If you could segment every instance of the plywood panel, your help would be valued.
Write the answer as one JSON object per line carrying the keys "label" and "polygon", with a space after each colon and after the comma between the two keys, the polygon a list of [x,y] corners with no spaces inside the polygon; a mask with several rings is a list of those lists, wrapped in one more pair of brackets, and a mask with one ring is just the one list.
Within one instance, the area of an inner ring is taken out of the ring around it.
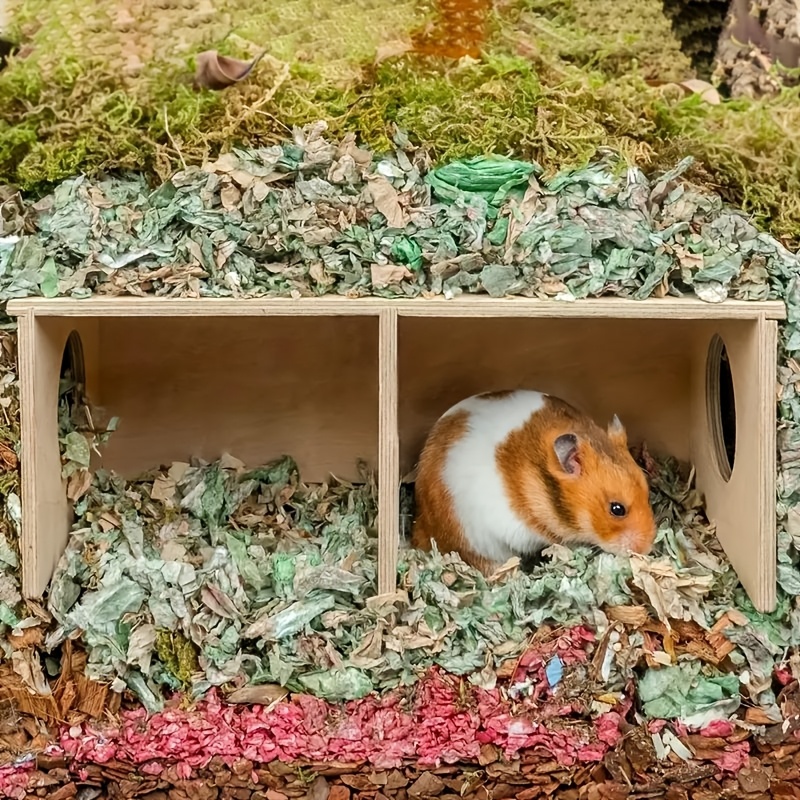
{"label": "plywood panel", "polygon": [[559,301],[552,299],[534,299],[517,297],[495,298],[475,294],[449,299],[441,297],[390,301],[402,316],[444,317],[448,316],[480,318],[498,317],[594,319],[655,319],[676,321],[681,320],[716,319],[754,319],[762,315],[772,319],[784,319],[786,315],[785,303],[778,301],[765,301],[761,302],[729,300],[713,304],[689,297],[648,298],[642,301],[620,298],[589,298],[571,301]]}
{"label": "plywood panel", "polygon": [[[306,481],[322,480],[331,472],[353,480],[357,458],[365,458],[379,469],[379,591],[393,591],[397,565],[399,476],[411,470],[433,421],[453,403],[474,392],[515,387],[535,388],[557,394],[585,409],[601,423],[619,413],[633,442],[645,440],[653,450],[695,460],[700,485],[721,541],[757,608],[769,610],[775,600],[775,359],[778,320],[785,317],[783,303],[703,303],[695,299],[550,301],[466,297],[405,300],[326,298],[238,300],[142,298],[40,299],[11,301],[8,311],[19,314],[23,438],[23,593],[30,598],[42,594],[66,542],[70,521],[58,456],[56,404],[59,365],[68,333],[77,328],[83,340],[89,395],[122,421],[106,452],[105,465],[129,476],[162,463],[197,456],[211,460],[227,450],[253,465],[287,452],[297,458]],[[737,400],[737,461],[727,484],[713,468],[704,396],[705,350],[714,331],[723,335],[731,354]]]}
{"label": "plywood panel", "polygon": [[[776,501],[775,497],[776,453],[776,393],[777,323],[763,319],[752,322],[721,322],[707,324],[696,341],[693,373],[692,456],[697,469],[698,488],[704,493],[707,514],[715,525],[718,538],[754,605],[761,611],[773,611],[776,600]],[[725,481],[716,463],[705,389],[707,352],[714,333],[720,335],[727,347],[733,380],[736,412],[736,452],[730,479]]]}
{"label": "plywood panel", "polygon": [[645,301],[608,297],[569,301],[517,297],[491,298],[484,295],[464,295],[451,299],[442,297],[405,299],[355,298],[334,296],[294,298],[227,298],[93,297],[81,300],[69,298],[28,298],[12,300],[8,304],[8,313],[15,315],[32,310],[39,316],[253,316],[376,315],[389,307],[405,316],[433,316],[575,318],[688,319],[755,319],[762,316],[773,319],[785,319],[785,304],[780,301],[755,302],[727,300],[723,303],[713,304],[689,297],[650,298]]}
{"label": "plywood panel", "polygon": [[380,424],[378,484],[379,490],[379,567],[378,582],[379,594],[389,594],[395,591],[399,542],[399,485],[398,388],[397,357],[398,345],[397,314],[392,308],[381,313],[380,324]]}
{"label": "plywood panel", "polygon": [[20,360],[22,449],[22,523],[21,546],[23,596],[30,598],[40,597],[47,587],[54,568],[65,547],[72,520],[72,514],[61,475],[57,409],[60,368],[66,342],[72,330],[77,330],[81,336],[87,368],[87,387],[90,391],[97,374],[92,360],[97,342],[97,325],[93,320],[57,319],[44,322],[29,314],[21,319],[19,334],[19,356]]}
{"label": "plywood panel", "polygon": [[99,401],[106,413],[120,416],[120,425],[104,452],[104,465],[130,477],[153,467],[194,456],[211,460],[227,451],[251,466],[285,454],[297,459],[304,481],[322,481],[332,473],[346,479],[358,479],[357,460],[363,458],[376,467],[378,434],[378,319],[369,317],[261,318],[254,317],[162,318],[108,318],[101,321]]}
{"label": "plywood panel", "polygon": [[552,393],[586,410],[603,425],[617,413],[628,429],[631,442],[645,440],[654,452],[666,452],[681,458],[689,457],[689,433],[692,337],[698,323],[687,321],[616,320],[456,319],[449,320],[400,318],[400,384],[401,474],[412,469],[431,425],[450,405],[476,392],[513,388],[530,388]]}

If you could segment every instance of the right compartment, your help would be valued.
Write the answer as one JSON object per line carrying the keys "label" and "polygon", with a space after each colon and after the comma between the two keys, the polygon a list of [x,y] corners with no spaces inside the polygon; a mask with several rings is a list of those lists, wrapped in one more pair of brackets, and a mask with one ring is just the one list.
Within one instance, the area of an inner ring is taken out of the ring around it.
{"label": "right compartment", "polygon": [[653,454],[672,455],[695,466],[698,488],[704,493],[707,515],[754,605],[764,612],[775,606],[776,539],[775,512],[776,461],[775,450],[776,406],[775,398],[777,322],[754,312],[751,318],[678,319],[658,317],[655,301],[653,318],[482,316],[400,316],[398,323],[398,370],[400,475],[411,474],[431,426],[451,405],[475,393],[520,388],[533,389],[556,395],[585,411],[604,427],[616,413],[627,429],[631,446],[644,441]]}

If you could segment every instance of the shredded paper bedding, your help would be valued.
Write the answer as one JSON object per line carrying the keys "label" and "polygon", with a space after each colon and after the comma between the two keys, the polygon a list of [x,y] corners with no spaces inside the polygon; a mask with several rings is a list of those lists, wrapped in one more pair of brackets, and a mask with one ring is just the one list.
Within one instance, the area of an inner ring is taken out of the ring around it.
{"label": "shredded paper bedding", "polygon": [[[472,293],[550,298],[553,303],[610,294],[634,299],[692,294],[704,301],[783,299],[789,315],[780,330],[778,395],[779,605],[772,615],[756,613],[717,543],[687,465],[637,454],[650,477],[659,530],[652,556],[617,556],[586,548],[549,547],[543,562],[526,571],[514,565],[489,581],[452,554],[423,554],[403,546],[397,595],[376,599],[377,552],[374,479],[365,466],[362,484],[306,485],[290,455],[257,468],[247,468],[231,453],[212,463],[176,463],[129,481],[89,467],[91,447],[101,448],[117,421],[97,431],[64,399],[61,414],[62,457],[78,519],[48,591],[47,612],[52,616],[42,648],[18,651],[7,637],[43,622],[24,613],[16,585],[19,496],[13,489],[4,494],[9,525],[0,539],[0,645],[28,686],[45,688],[58,644],[74,638],[87,648],[87,675],[133,691],[148,713],[162,712],[172,690],[199,698],[280,705],[287,691],[313,696],[316,702],[375,703],[374,696],[395,697],[442,674],[463,676],[472,692],[536,706],[541,699],[600,723],[631,700],[634,685],[641,716],[702,729],[755,706],[771,721],[782,719],[773,677],[799,677],[800,614],[795,597],[800,593],[800,446],[798,257],[711,194],[698,190],[682,178],[691,158],[652,179],[611,151],[583,167],[545,176],[538,165],[497,157],[472,158],[435,167],[399,133],[394,151],[381,156],[359,147],[354,137],[329,142],[319,124],[299,131],[281,146],[229,153],[201,167],[189,167],[154,189],[138,176],[70,179],[33,204],[16,197],[4,202],[0,233],[0,295],[3,300],[25,296],[300,297],[327,294],[394,298]],[[561,655],[533,658],[544,640],[563,644]],[[17,379],[8,373],[3,392]]]}

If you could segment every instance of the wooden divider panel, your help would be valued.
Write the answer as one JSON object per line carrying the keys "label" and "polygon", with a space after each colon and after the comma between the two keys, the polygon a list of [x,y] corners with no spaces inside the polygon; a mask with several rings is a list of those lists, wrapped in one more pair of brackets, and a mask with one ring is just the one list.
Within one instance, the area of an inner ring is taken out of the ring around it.
{"label": "wooden divider panel", "polygon": [[380,397],[379,450],[379,469],[378,473],[379,503],[378,528],[379,534],[379,562],[378,585],[379,595],[395,592],[399,545],[399,490],[400,486],[399,463],[398,388],[397,362],[398,338],[397,312],[390,308],[381,312],[380,323],[380,370],[379,393]]}

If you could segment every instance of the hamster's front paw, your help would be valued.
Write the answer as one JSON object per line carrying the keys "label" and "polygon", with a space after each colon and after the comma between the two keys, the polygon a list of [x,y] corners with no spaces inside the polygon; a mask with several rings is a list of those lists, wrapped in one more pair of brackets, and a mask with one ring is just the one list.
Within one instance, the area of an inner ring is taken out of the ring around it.
{"label": "hamster's front paw", "polygon": [[543,550],[539,550],[532,553],[524,554],[520,556],[520,569],[524,572],[530,574],[537,567],[544,563],[544,559]]}

